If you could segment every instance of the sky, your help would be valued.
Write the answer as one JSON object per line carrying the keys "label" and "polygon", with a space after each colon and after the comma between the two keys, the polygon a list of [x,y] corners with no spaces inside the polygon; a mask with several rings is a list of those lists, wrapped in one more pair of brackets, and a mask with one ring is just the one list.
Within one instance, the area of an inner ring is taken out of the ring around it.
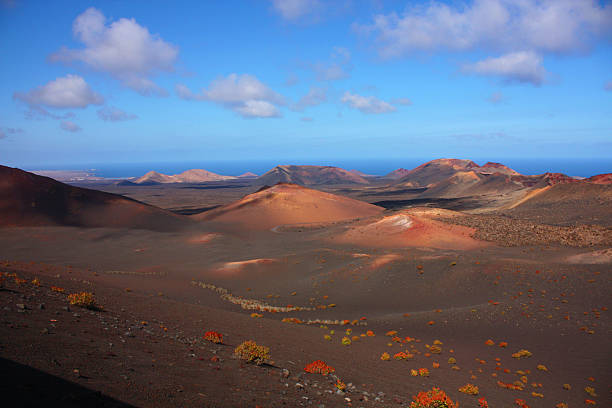
{"label": "sky", "polygon": [[318,159],[383,159],[455,157],[463,158],[492,157],[612,159],[612,1],[585,0],[511,0],[421,1],[371,0],[115,1],[52,1],[0,0],[0,164],[37,168],[84,163],[120,163],[225,160],[265,160],[314,162]]}

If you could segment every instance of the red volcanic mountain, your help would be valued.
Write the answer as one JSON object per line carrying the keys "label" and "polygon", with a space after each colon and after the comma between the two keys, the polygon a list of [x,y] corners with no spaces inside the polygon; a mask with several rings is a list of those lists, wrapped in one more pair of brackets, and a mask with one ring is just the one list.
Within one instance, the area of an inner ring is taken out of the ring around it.
{"label": "red volcanic mountain", "polygon": [[39,176],[19,169],[0,166],[0,226],[28,226],[59,225],[89,227],[103,227],[136,228],[155,230],[172,230],[186,225],[188,221],[184,218],[167,211],[118,195],[71,186],[43,176]]}
{"label": "red volcanic mountain", "polygon": [[264,188],[235,202],[195,216],[196,219],[236,225],[246,230],[258,230],[269,229],[279,225],[296,224],[327,223],[376,215],[385,210],[380,207],[360,201],[303,187],[295,184],[280,183],[270,187]]}
{"label": "red volcanic mountain", "polygon": [[605,173],[607,174],[602,174],[593,176],[585,180],[586,181],[591,183],[600,184],[612,184],[612,173]]}
{"label": "red volcanic mountain", "polygon": [[[481,166],[470,160],[452,159],[437,159],[423,164],[409,171],[404,169],[399,169],[385,176],[385,178],[396,178],[398,184],[413,187],[426,187],[443,181],[454,176],[458,173],[471,172],[477,175],[503,174],[510,176],[519,175],[519,173],[508,167],[499,163],[489,162]],[[400,174],[403,174],[402,178],[392,177]],[[468,177],[470,181],[474,179],[473,177]]]}
{"label": "red volcanic mountain", "polygon": [[282,165],[276,167],[256,179],[258,184],[272,185],[280,182],[304,185],[344,184],[368,184],[369,182],[363,177],[359,175],[337,167],[327,166],[297,165]]}
{"label": "red volcanic mountain", "polygon": [[397,180],[408,175],[411,171],[403,168],[399,168],[389,173],[382,177],[384,179],[388,179]]}

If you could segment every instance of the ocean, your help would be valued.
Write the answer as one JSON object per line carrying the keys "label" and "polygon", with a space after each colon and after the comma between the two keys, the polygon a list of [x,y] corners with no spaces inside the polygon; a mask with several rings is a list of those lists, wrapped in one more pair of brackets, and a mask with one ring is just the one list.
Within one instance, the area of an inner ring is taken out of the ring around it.
{"label": "ocean", "polygon": [[[27,170],[85,170],[92,171],[97,176],[107,178],[121,178],[138,177],[149,171],[153,170],[166,174],[175,174],[194,168],[204,169],[219,174],[236,176],[246,172],[250,172],[260,175],[280,164],[321,165],[330,165],[339,167],[349,170],[355,169],[367,174],[376,175],[384,175],[400,167],[410,169],[433,159],[431,158],[401,158],[381,159],[307,159],[252,160],[244,161],[236,160],[212,161],[162,162],[120,163],[88,163],[39,166],[33,165],[23,168]],[[494,161],[507,165],[522,174],[530,175],[548,172],[557,172],[579,177],[588,177],[599,174],[612,172],[612,158],[602,159],[544,158],[540,159],[530,158],[502,158],[498,159],[473,159],[477,164],[482,165],[488,161]]]}

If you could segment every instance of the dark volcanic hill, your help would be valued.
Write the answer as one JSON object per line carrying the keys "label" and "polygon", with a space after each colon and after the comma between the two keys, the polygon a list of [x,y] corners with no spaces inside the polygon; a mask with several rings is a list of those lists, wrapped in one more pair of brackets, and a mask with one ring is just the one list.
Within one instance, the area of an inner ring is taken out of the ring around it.
{"label": "dark volcanic hill", "polygon": [[92,227],[138,228],[163,231],[176,229],[186,225],[189,221],[182,217],[161,209],[119,195],[67,185],[47,177],[37,175],[14,168],[0,166],[0,226],[31,226],[54,225]]}
{"label": "dark volcanic hill", "polygon": [[264,185],[273,185],[280,182],[291,183],[302,185],[345,184],[368,184],[367,180],[361,176],[337,167],[327,166],[295,165],[279,165],[256,179],[256,183]]}

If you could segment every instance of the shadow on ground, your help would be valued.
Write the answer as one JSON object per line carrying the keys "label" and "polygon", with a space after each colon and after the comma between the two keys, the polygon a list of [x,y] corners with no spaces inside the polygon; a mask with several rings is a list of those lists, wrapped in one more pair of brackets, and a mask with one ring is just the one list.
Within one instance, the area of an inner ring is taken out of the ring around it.
{"label": "shadow on ground", "polygon": [[133,406],[106,396],[101,393],[30,367],[0,357],[0,393],[5,401],[14,401],[8,405],[15,408],[25,408],[47,406],[66,407],[125,408],[133,408]]}

